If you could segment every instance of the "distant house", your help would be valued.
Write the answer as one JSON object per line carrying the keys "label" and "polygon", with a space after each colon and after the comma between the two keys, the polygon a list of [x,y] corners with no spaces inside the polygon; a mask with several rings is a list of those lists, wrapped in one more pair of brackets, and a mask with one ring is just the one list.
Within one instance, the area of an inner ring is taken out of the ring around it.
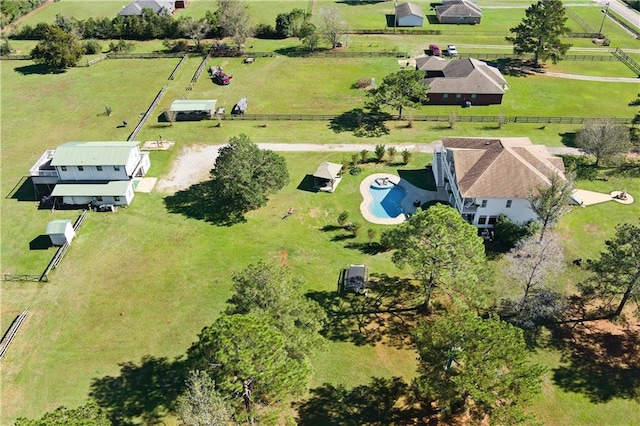
{"label": "distant house", "polygon": [[327,192],[334,192],[342,177],[342,165],[340,164],[328,162],[322,162],[313,174],[314,180],[314,188],[317,190]]}
{"label": "distant house", "polygon": [[395,13],[396,25],[399,27],[422,27],[423,25],[424,15],[420,7],[412,3],[407,2],[407,3],[400,4],[395,7]]}
{"label": "distant house", "polygon": [[492,228],[501,213],[517,223],[522,224],[539,219],[531,208],[527,197],[536,186],[550,184],[549,177],[556,174],[564,178],[564,166],[562,158],[551,155],[544,145],[533,145],[528,138],[443,138],[442,143],[434,148],[433,172],[437,187],[442,188],[447,192],[449,203],[456,208],[468,222],[480,228]]}
{"label": "distant house", "polygon": [[482,10],[476,3],[466,0],[451,0],[447,1],[444,1],[442,5],[436,6],[436,17],[439,23],[444,24],[480,24],[482,17]]}
{"label": "distant house", "polygon": [[468,102],[474,105],[480,105],[501,104],[504,93],[508,87],[507,82],[497,68],[487,65],[485,62],[470,58],[463,58],[456,60],[450,60],[434,56],[424,56],[416,58],[416,69],[425,72],[425,78],[422,82],[430,87],[428,104],[437,105],[463,105]]}
{"label": "distant house", "polygon": [[157,14],[160,15],[166,14],[171,15],[174,13],[176,6],[174,0],[138,0],[120,9],[119,16],[141,16],[143,12],[143,9],[150,9]]}
{"label": "distant house", "polygon": [[65,204],[78,205],[95,204],[129,205],[134,195],[134,178],[145,176],[150,166],[149,153],[140,151],[138,141],[117,141],[115,142],[71,142],[63,144],[55,150],[47,150],[39,159],[30,170],[30,176],[34,185],[46,185],[50,189],[54,185],[51,196],[60,200]]}
{"label": "distant house", "polygon": [[169,112],[175,114],[175,121],[196,121],[206,119],[210,119],[216,114],[216,106],[217,100],[174,100],[170,107]]}

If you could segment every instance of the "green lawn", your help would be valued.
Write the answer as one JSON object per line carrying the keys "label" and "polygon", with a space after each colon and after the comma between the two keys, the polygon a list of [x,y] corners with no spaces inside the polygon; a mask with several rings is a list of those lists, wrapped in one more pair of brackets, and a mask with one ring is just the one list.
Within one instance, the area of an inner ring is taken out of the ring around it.
{"label": "green lawn", "polygon": [[[329,294],[335,290],[339,269],[350,263],[369,263],[373,272],[407,276],[390,262],[390,253],[366,255],[357,248],[367,241],[366,228],[384,229],[366,224],[360,216],[358,184],[366,174],[381,171],[398,172],[398,167],[367,165],[361,176],[346,175],[335,194],[317,194],[296,189],[306,175],[314,171],[319,162],[348,160],[350,153],[286,153],[292,183],[272,198],[266,207],[247,215],[247,223],[231,227],[219,227],[166,209],[164,193],[138,194],[131,207],[112,214],[91,213],[66,256],[47,284],[2,282],[1,320],[3,329],[26,307],[32,314],[3,360],[1,425],[20,415],[37,416],[60,405],[77,406],[86,400],[92,380],[120,373],[119,362],[139,364],[144,355],[173,358],[183,354],[200,329],[218,316],[230,291],[230,274],[257,260],[286,261],[294,273],[307,279],[305,290]],[[174,81],[166,80],[179,59],[137,60],[105,60],[91,67],[79,67],[57,75],[45,74],[29,61],[3,61],[1,71],[2,84],[0,119],[2,126],[1,273],[39,274],[54,252],[29,250],[29,242],[41,235],[50,219],[75,219],[77,211],[38,211],[35,203],[7,197],[43,151],[72,140],[124,140],[163,84],[169,88],[138,140],[172,139],[178,143],[171,152],[152,152],[151,177],[166,175],[184,145],[224,143],[232,136],[245,132],[256,142],[359,143],[412,144],[432,141],[443,136],[529,136],[534,143],[562,146],[580,126],[509,124],[499,130],[492,124],[460,123],[450,130],[447,123],[424,123],[388,122],[389,134],[374,139],[358,138],[350,132],[333,132],[326,122],[223,122],[220,128],[214,122],[158,124],[155,117],[175,98],[215,98],[228,109],[243,96],[248,96],[250,112],[274,113],[338,113],[362,105],[363,94],[350,86],[361,76],[374,76],[378,79],[399,67],[395,59],[331,61],[277,57],[259,59],[252,65],[241,64],[239,59],[226,59],[221,63],[235,78],[228,87],[214,86],[204,75],[190,92],[186,89],[200,59],[189,58]],[[459,114],[596,115],[631,116],[635,110],[626,104],[636,95],[632,85],[606,84],[607,96],[602,97],[602,84],[539,77],[509,78],[511,88],[502,107],[458,109]],[[359,346],[347,341],[333,341],[326,352],[315,354],[313,386],[328,382],[350,386],[368,382],[371,375],[412,377],[415,373],[415,352],[385,345]],[[626,207],[612,202],[570,212],[560,225],[569,258],[595,256],[616,223],[640,217],[639,203]],[[628,419],[629,424],[640,423],[636,403],[617,398],[602,404],[592,404],[580,394],[570,394],[550,385],[534,407],[549,424],[601,424],[579,413],[591,413],[594,419]],[[613,176],[607,181],[580,181],[578,187],[606,192],[623,188],[640,195],[639,179]],[[355,241],[344,237],[343,231],[322,231],[344,210],[366,230]],[[418,170],[430,162],[430,155],[415,155],[407,169]],[[559,364],[556,353],[544,351],[536,357],[551,367]],[[553,420],[565,404],[572,414],[565,423]],[[423,108],[424,114],[449,114],[451,107]],[[286,221],[280,218],[292,206],[296,213]],[[106,104],[114,111],[110,117],[102,115]],[[128,128],[118,128],[124,119],[130,122]]]}

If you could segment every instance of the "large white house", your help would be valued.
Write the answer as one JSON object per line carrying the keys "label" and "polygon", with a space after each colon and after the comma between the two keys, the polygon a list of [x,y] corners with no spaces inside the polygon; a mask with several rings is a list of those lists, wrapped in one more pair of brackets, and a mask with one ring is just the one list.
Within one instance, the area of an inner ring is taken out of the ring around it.
{"label": "large white house", "polygon": [[39,159],[30,170],[30,176],[34,185],[46,185],[50,189],[55,185],[50,195],[66,204],[75,205],[98,204],[129,205],[134,195],[134,178],[145,176],[150,166],[149,153],[140,151],[138,141],[107,141],[105,142],[69,142],[60,146],[55,150],[47,150]]}
{"label": "large white house", "polygon": [[498,215],[503,214],[520,225],[538,219],[530,207],[527,197],[536,186],[550,183],[548,178],[556,173],[564,178],[564,166],[562,158],[551,155],[545,146],[533,145],[528,138],[445,138],[434,149],[433,171],[436,185],[446,191],[449,203],[456,208],[465,219],[480,228],[492,228],[496,222]]}

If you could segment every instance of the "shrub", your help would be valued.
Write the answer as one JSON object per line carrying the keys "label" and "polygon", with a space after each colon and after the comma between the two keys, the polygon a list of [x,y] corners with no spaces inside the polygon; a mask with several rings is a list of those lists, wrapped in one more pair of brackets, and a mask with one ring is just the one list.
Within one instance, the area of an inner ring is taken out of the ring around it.
{"label": "shrub", "polygon": [[354,165],[352,165],[349,170],[349,173],[354,176],[359,174],[361,173],[363,169],[361,167]]}
{"label": "shrub", "polygon": [[355,85],[356,88],[359,89],[364,89],[370,87],[373,79],[364,77],[362,78],[360,78]]}
{"label": "shrub", "polygon": [[348,211],[344,211],[340,213],[337,219],[338,225],[342,227],[345,225],[348,219],[349,215]]}
{"label": "shrub", "polygon": [[276,39],[281,38],[274,29],[272,25],[266,24],[258,24],[255,28],[255,37],[261,39]]}
{"label": "shrub", "polygon": [[169,51],[172,52],[185,52],[189,50],[189,44],[187,40],[183,40],[181,39],[177,40],[173,40],[165,39],[163,42],[164,47]]}
{"label": "shrub", "polygon": [[519,225],[512,221],[506,216],[502,214],[498,216],[494,229],[496,239],[510,248],[513,248],[520,241],[534,235],[540,228],[538,222],[530,222],[524,225]]}
{"label": "shrub", "polygon": [[403,164],[407,165],[410,160],[412,155],[412,153],[411,152],[406,149],[405,149],[401,152]]}
{"label": "shrub", "polygon": [[346,228],[350,233],[351,231],[352,235],[354,238],[358,236],[360,232],[362,225],[358,222],[354,222],[347,225],[346,224]]}
{"label": "shrub", "polygon": [[374,151],[376,158],[377,162],[381,162],[383,159],[386,153],[386,146],[383,144],[377,144]]}
{"label": "shrub", "polygon": [[368,155],[368,150],[364,149],[360,151],[360,157],[361,163],[365,163],[367,161]]}
{"label": "shrub", "polygon": [[90,55],[95,54],[102,53],[102,47],[100,43],[98,41],[94,40],[87,40],[83,45],[83,47],[84,53]]}
{"label": "shrub", "polygon": [[124,40],[120,40],[116,43],[112,42],[109,45],[109,51],[116,53],[124,53],[129,52],[134,49],[134,45],[132,42],[128,42]]}

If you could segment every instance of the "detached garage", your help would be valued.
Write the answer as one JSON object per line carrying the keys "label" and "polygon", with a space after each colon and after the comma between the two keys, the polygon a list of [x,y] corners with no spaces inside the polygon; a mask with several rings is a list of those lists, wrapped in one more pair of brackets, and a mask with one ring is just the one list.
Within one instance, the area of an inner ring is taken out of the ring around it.
{"label": "detached garage", "polygon": [[396,6],[395,11],[396,26],[400,27],[422,27],[423,25],[424,15],[420,7],[412,3],[404,3]]}

